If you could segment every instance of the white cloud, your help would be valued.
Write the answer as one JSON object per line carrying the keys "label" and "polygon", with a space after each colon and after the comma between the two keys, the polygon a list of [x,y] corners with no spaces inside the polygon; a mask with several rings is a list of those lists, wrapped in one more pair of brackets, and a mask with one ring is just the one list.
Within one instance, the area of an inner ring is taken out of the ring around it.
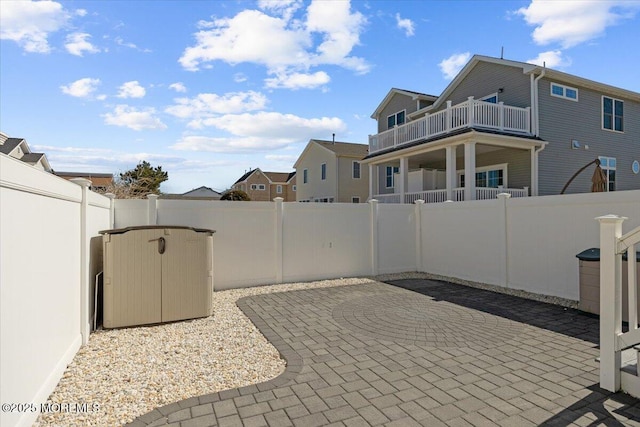
{"label": "white cloud", "polygon": [[330,118],[326,117],[309,119],[287,114],[272,112],[260,112],[255,114],[226,115],[204,120],[204,124],[226,131],[232,135],[228,137],[214,137],[193,135],[185,136],[170,148],[178,150],[219,152],[230,153],[252,151],[267,151],[286,147],[292,144],[305,142],[318,135],[327,135],[333,132],[346,132],[346,124],[338,118]]}
{"label": "white cloud", "polygon": [[397,27],[400,29],[405,31],[405,35],[408,37],[413,36],[414,34],[415,29],[415,25],[413,21],[407,18],[401,18],[400,14],[396,12],[396,16]]}
{"label": "white cloud", "polygon": [[554,51],[550,51],[542,52],[535,58],[527,60],[526,62],[534,64],[541,66],[545,66],[551,68],[562,68],[567,67],[571,65],[571,60],[563,56],[563,54],[559,49]]}
{"label": "white cloud", "polygon": [[532,0],[529,6],[521,8],[515,12],[523,17],[528,24],[536,27],[532,35],[535,42],[540,45],[546,45],[552,43],[558,43],[564,48],[568,48],[603,35],[607,27],[617,24],[621,19],[632,17],[640,7],[640,1],[620,1],[610,0],[604,1],[582,0],[562,0],[554,1]]}
{"label": "white cloud", "polygon": [[445,78],[449,80],[453,79],[460,71],[469,60],[471,58],[471,54],[468,52],[464,52],[466,53],[454,54],[449,57],[443,60],[438,64]]}
{"label": "white cloud", "polygon": [[176,92],[183,93],[187,91],[187,89],[182,82],[177,82],[172,84],[171,85],[170,83],[169,88],[175,90]]}
{"label": "white cloud", "polygon": [[327,84],[330,80],[329,75],[323,71],[319,71],[313,74],[297,73],[293,73],[288,75],[284,74],[279,74],[272,78],[265,79],[265,85],[269,88],[283,88],[295,90],[300,89],[313,89]]}
{"label": "white cloud", "polygon": [[156,112],[154,108],[147,108],[139,109],[125,105],[117,105],[114,109],[112,113],[107,113],[101,116],[105,119],[105,123],[111,125],[129,128],[138,131],[146,129],[157,130],[162,129],[166,129],[167,127],[159,118],[155,117]]}
{"label": "white cloud", "polygon": [[126,47],[137,50],[141,52],[148,53],[153,52],[149,49],[143,48],[138,47],[136,44],[130,42],[126,42],[120,37],[116,37],[114,40],[115,43],[120,46]]}
{"label": "white cloud", "polygon": [[308,74],[309,68],[324,65],[337,65],[361,73],[369,72],[370,66],[364,59],[350,55],[354,47],[359,44],[359,37],[365,26],[367,20],[358,12],[352,12],[348,1],[313,1],[306,10],[305,21],[291,17],[301,6],[300,1],[289,1],[283,2],[263,1],[259,3],[263,10],[245,10],[230,18],[224,18],[199,23],[200,31],[195,34],[196,44],[185,49],[179,61],[184,68],[193,71],[210,66],[212,62],[220,60],[230,64],[246,62],[259,64],[265,66],[269,75],[292,75],[296,73]]}
{"label": "white cloud", "polygon": [[82,17],[86,16],[88,12],[84,9],[76,9],[74,13],[75,13],[75,15]]}
{"label": "white cloud", "polygon": [[84,53],[97,53],[101,50],[97,48],[88,41],[91,37],[91,35],[86,33],[74,33],[67,35],[66,40],[65,47],[70,54],[82,57]]}
{"label": "white cloud", "polygon": [[265,159],[273,161],[281,162],[285,162],[293,164],[297,160],[298,156],[294,155],[278,155],[270,154],[265,156]]}
{"label": "white cloud", "polygon": [[70,18],[70,14],[64,9],[61,4],[53,1],[3,1],[0,17],[0,39],[11,40],[17,43],[27,52],[36,53],[49,53],[51,49],[48,42],[48,36],[64,27]]}
{"label": "white cloud", "polygon": [[198,151],[224,153],[234,153],[264,151],[272,150],[282,148],[293,142],[289,139],[269,139],[253,137],[218,137],[194,136],[185,136],[169,148],[181,151]]}
{"label": "white cloud", "polygon": [[212,117],[216,115],[238,113],[263,109],[267,103],[267,99],[263,94],[253,91],[247,92],[232,92],[221,95],[210,93],[199,94],[193,98],[181,98],[175,99],[175,104],[166,108],[165,112],[183,119],[191,119],[190,127],[201,127],[203,119]]}
{"label": "white cloud", "polygon": [[121,85],[117,97],[122,98],[141,98],[145,96],[146,92],[145,88],[140,85],[138,81],[129,81]]}
{"label": "white cloud", "polygon": [[235,73],[233,77],[235,82],[238,83],[244,82],[248,80],[248,77],[243,73]]}
{"label": "white cloud", "polygon": [[284,138],[292,141],[298,141],[311,139],[315,135],[346,131],[346,125],[341,119],[334,117],[327,117],[307,119],[291,114],[285,114],[277,112],[266,112],[262,111],[257,113],[247,113],[234,115],[230,114],[203,120],[203,125],[216,127],[237,136],[250,137],[258,137],[280,139]]}
{"label": "white cloud", "polygon": [[98,86],[102,82],[98,79],[88,78],[84,78],[73,82],[67,85],[59,86],[63,93],[74,97],[83,98],[88,98],[96,91]]}

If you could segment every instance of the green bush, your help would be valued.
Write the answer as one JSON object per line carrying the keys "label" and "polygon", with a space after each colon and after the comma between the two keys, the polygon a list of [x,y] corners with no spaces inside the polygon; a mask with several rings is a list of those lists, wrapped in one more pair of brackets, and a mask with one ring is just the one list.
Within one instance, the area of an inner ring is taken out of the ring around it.
{"label": "green bush", "polygon": [[226,192],[222,195],[221,200],[238,201],[249,201],[251,200],[247,193],[241,190],[231,190]]}

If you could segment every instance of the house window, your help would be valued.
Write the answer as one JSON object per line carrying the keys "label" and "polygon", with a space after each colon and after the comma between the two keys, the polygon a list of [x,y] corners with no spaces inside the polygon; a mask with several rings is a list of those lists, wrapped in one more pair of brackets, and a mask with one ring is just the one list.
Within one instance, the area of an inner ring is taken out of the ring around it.
{"label": "house window", "polygon": [[575,101],[578,101],[578,89],[558,84],[554,83],[551,83],[550,88],[550,92],[551,96],[558,97]]}
{"label": "house window", "polygon": [[598,158],[600,161],[600,166],[604,173],[607,179],[607,191],[615,191],[616,175],[616,158],[599,156]]}
{"label": "house window", "polygon": [[258,187],[257,184],[251,184],[251,190],[257,190]]}
{"label": "house window", "polygon": [[[497,188],[506,186],[507,166],[506,164],[477,168],[476,169],[475,177],[476,181],[476,187],[483,188]],[[465,186],[465,176],[463,171],[459,171],[460,188]]]}
{"label": "house window", "polygon": [[623,101],[603,96],[602,99],[602,125],[603,129],[613,130],[614,131],[623,132],[623,113],[624,105]]}
{"label": "house window", "polygon": [[361,175],[360,174],[360,163],[356,161],[353,161],[352,172],[352,178],[355,179],[360,179]]}
{"label": "house window", "polygon": [[277,194],[281,194],[282,192],[282,185],[277,185],[276,188],[276,192]]}
{"label": "house window", "polygon": [[353,196],[352,199],[352,203],[360,203],[360,197],[358,196]]}
{"label": "house window", "polygon": [[304,184],[308,183],[308,169],[304,169],[303,172],[303,182]]}
{"label": "house window", "polygon": [[297,190],[297,186],[295,185],[292,186],[292,191],[296,192],[295,191]]}
{"label": "house window", "polygon": [[405,120],[406,110],[405,110],[398,112],[389,116],[388,117],[388,129],[390,129],[394,127],[405,123]]}
{"label": "house window", "polygon": [[322,163],[324,164],[321,164],[321,180],[326,180],[326,163]]}
{"label": "house window", "polygon": [[399,172],[399,167],[391,166],[387,166],[386,169],[386,188],[393,188],[394,186],[394,174]]}

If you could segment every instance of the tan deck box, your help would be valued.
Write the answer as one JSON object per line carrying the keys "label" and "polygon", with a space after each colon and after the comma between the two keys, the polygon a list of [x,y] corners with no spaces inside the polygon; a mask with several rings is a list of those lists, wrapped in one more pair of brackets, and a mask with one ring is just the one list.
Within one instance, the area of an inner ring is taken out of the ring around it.
{"label": "tan deck box", "polygon": [[[597,248],[592,248],[582,252],[576,256],[579,260],[580,290],[580,298],[578,308],[583,311],[595,314],[599,314],[600,304],[600,250]],[[628,290],[627,286],[628,270],[627,260],[625,254],[622,264],[622,316],[624,321],[628,321]],[[637,257],[638,261],[636,277],[640,277],[640,252]],[[640,300],[638,306],[638,313],[640,313]]]}
{"label": "tan deck box", "polygon": [[103,238],[104,270],[103,315],[103,327],[110,328],[159,323],[208,316],[212,315],[213,271],[213,230],[173,226],[141,226],[101,231]]}

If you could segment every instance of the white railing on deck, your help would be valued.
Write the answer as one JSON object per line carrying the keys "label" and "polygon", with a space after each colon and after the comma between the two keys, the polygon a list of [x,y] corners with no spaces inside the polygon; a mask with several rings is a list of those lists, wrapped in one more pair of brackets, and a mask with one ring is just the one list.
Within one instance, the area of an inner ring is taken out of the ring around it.
{"label": "white railing on deck", "polygon": [[[600,386],[605,389],[614,392],[621,389],[636,397],[640,397],[640,379],[637,375],[640,367],[636,362],[636,376],[621,371],[622,351],[640,345],[640,329],[638,329],[638,287],[636,247],[640,242],[640,227],[622,236],[622,223],[626,218],[613,215],[608,215],[596,218],[600,223]],[[628,332],[622,332],[622,286],[627,286],[628,304]],[[622,255],[627,253],[627,283],[623,283],[622,276]]]}
{"label": "white railing on deck", "polygon": [[[438,203],[448,201],[446,188],[438,190],[428,190],[417,192],[409,192],[404,194],[404,203],[409,204],[413,204],[417,200],[423,200],[427,203]],[[503,193],[511,194],[512,197],[528,197],[529,193],[528,186],[523,189],[507,188],[497,187],[499,188],[476,188],[476,200],[496,199],[498,194]],[[401,203],[401,195],[398,193],[392,193],[390,194],[384,194],[374,195],[374,199],[378,200],[382,203]],[[465,201],[465,189],[460,187],[452,190],[451,201]]]}
{"label": "white railing on deck", "polygon": [[474,127],[521,133],[531,135],[530,118],[530,107],[523,108],[505,105],[501,102],[497,104],[476,100],[471,97],[466,102],[452,106],[449,100],[445,109],[432,114],[427,114],[423,117],[369,137],[369,153],[395,147],[444,134],[463,128]]}

